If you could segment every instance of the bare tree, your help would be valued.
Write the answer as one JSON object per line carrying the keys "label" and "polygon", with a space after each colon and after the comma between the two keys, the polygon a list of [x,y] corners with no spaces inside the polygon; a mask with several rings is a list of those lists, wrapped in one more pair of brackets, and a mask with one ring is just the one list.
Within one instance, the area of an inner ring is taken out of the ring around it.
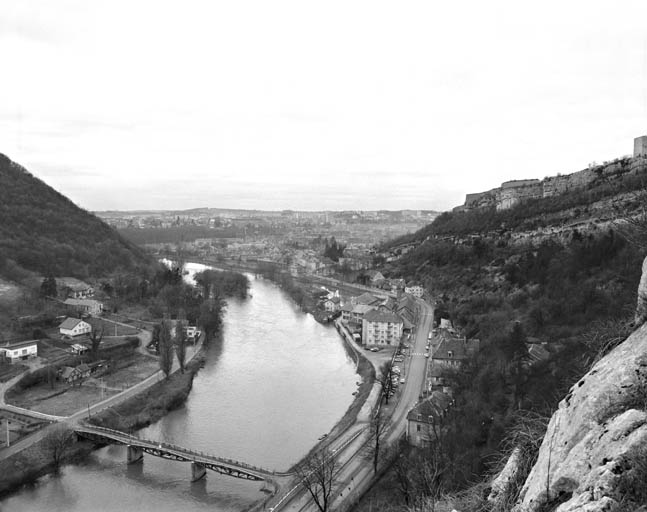
{"label": "bare tree", "polygon": [[97,361],[98,357],[99,348],[103,337],[103,328],[99,329],[93,327],[91,332],[89,336],[91,343],[91,349],[93,360]]}
{"label": "bare tree", "polygon": [[185,326],[183,319],[176,322],[175,333],[175,337],[174,341],[175,349],[176,356],[178,361],[181,373],[184,373],[186,357],[187,340]]}
{"label": "bare tree", "polygon": [[379,372],[377,377],[382,389],[382,394],[386,404],[388,404],[389,397],[392,393],[393,389],[393,374],[390,362],[386,362],[380,366]]}
{"label": "bare tree", "polygon": [[335,480],[335,475],[338,469],[338,463],[333,454],[329,449],[324,449],[313,454],[296,467],[295,472],[300,482],[309,492],[318,508],[322,512],[329,512],[331,504],[331,496]]}
{"label": "bare tree", "polygon": [[382,407],[378,403],[378,408],[372,416],[369,427],[369,440],[365,447],[367,456],[371,459],[374,468],[374,472],[377,473],[378,464],[380,460],[380,455],[382,455],[383,441],[388,431],[390,424],[389,419],[384,413]]}
{"label": "bare tree", "polygon": [[171,335],[171,329],[168,320],[163,320],[160,327],[158,348],[160,369],[164,372],[166,378],[168,378],[172,369],[174,348],[173,343],[173,339]]}
{"label": "bare tree", "polygon": [[57,425],[51,429],[49,433],[45,437],[43,441],[44,445],[44,449],[51,458],[56,471],[59,469],[66,454],[75,441],[75,432],[65,425]]}

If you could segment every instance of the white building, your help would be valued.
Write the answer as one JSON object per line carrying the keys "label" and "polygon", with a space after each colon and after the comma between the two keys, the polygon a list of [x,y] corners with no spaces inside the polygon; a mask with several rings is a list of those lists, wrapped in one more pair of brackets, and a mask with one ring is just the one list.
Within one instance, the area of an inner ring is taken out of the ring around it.
{"label": "white building", "polygon": [[382,310],[373,310],[365,313],[362,322],[362,339],[364,345],[398,345],[402,336],[403,326],[403,320],[397,315],[388,311]]}
{"label": "white building", "polygon": [[407,293],[416,296],[414,297],[422,298],[422,297],[424,293],[424,289],[421,284],[413,283],[409,283],[409,284],[405,286],[405,293]]}
{"label": "white building", "polygon": [[340,298],[336,296],[333,296],[333,297],[326,299],[323,304],[326,312],[334,312],[338,311],[341,307],[340,302]]}
{"label": "white building", "polygon": [[12,363],[17,361],[26,359],[30,357],[35,357],[38,355],[37,340],[31,340],[15,343],[8,345],[0,346],[0,358]]}
{"label": "white building", "polygon": [[82,320],[72,317],[68,317],[60,324],[59,329],[59,333],[64,336],[72,336],[72,337],[91,333],[92,329],[90,324]]}

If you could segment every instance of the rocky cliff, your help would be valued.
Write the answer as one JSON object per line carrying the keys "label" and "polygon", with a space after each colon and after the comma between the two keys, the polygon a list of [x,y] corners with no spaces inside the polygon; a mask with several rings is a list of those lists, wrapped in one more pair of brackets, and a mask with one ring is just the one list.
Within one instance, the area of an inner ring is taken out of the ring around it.
{"label": "rocky cliff", "polygon": [[516,180],[503,183],[500,187],[484,192],[467,194],[465,203],[454,210],[466,211],[478,208],[496,207],[497,211],[508,209],[519,203],[532,199],[545,198],[583,189],[603,183],[611,183],[624,177],[643,173],[647,167],[647,160],[642,155],[632,158],[626,157],[601,165],[594,166],[574,173],[549,177],[540,180],[534,179]]}
{"label": "rocky cliff", "polygon": [[[551,419],[539,453],[538,459],[525,482],[515,512],[631,511],[647,504],[647,324],[643,323],[629,338],[599,361],[585,376],[572,387]],[[645,293],[647,286],[647,258],[643,267],[641,288]]]}

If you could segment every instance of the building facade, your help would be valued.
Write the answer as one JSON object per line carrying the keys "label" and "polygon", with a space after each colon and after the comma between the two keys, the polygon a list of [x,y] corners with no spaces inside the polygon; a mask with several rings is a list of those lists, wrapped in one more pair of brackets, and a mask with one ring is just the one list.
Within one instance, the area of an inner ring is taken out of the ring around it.
{"label": "building facade", "polygon": [[383,310],[373,310],[366,313],[362,320],[362,339],[364,345],[370,345],[387,346],[399,344],[403,330],[403,320],[396,314]]}
{"label": "building facade", "polygon": [[92,329],[91,325],[84,321],[73,317],[68,317],[60,324],[59,329],[59,333],[63,336],[69,336],[73,337],[85,334],[91,333]]}
{"label": "building facade", "polygon": [[36,340],[31,340],[22,342],[14,343],[10,345],[0,346],[0,359],[4,360],[11,363],[18,361],[27,359],[31,357],[36,357],[38,354],[38,345]]}

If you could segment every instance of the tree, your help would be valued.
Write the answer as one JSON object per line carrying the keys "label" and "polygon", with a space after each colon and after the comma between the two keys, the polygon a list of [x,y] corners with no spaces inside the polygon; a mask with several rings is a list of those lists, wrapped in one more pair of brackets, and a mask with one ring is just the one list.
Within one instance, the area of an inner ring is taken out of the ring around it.
{"label": "tree", "polygon": [[222,326],[222,316],[225,305],[225,303],[223,299],[219,297],[213,297],[204,301],[200,309],[200,315],[198,321],[199,325],[201,326],[205,336],[205,342],[209,341],[219,333]]}
{"label": "tree", "polygon": [[63,460],[70,447],[75,443],[75,432],[66,426],[61,424],[53,427],[44,438],[43,443],[44,448],[48,455],[51,457],[55,470],[58,471]]}
{"label": "tree", "polygon": [[96,360],[98,359],[98,355],[99,347],[103,337],[103,329],[97,329],[93,327],[89,337],[91,342],[91,350],[93,359]]}
{"label": "tree", "polygon": [[168,320],[163,320],[160,326],[159,341],[158,345],[159,361],[160,368],[168,379],[172,369],[174,348],[170,325]]}
{"label": "tree", "polygon": [[378,381],[381,385],[382,395],[384,399],[387,405],[389,398],[392,393],[393,389],[393,374],[390,362],[384,362],[380,367],[378,377]]}
{"label": "tree", "polygon": [[48,276],[44,278],[41,284],[40,291],[40,295],[43,297],[57,297],[57,284],[55,279],[52,275],[48,275]]}
{"label": "tree", "polygon": [[175,333],[174,346],[175,344],[175,352],[179,365],[181,373],[184,373],[186,356],[187,339],[186,334],[184,320],[178,320],[176,324]]}
{"label": "tree", "polygon": [[382,448],[382,443],[388,431],[390,424],[389,420],[385,415],[382,407],[378,403],[378,408],[372,416],[369,427],[369,440],[366,446],[366,455],[372,459],[375,474],[377,470]]}
{"label": "tree", "polygon": [[326,448],[315,453],[306,459],[296,467],[295,472],[300,482],[310,494],[318,508],[322,512],[326,512],[330,510],[331,503],[330,499],[335,481],[335,475],[339,468],[339,464],[330,450]]}

